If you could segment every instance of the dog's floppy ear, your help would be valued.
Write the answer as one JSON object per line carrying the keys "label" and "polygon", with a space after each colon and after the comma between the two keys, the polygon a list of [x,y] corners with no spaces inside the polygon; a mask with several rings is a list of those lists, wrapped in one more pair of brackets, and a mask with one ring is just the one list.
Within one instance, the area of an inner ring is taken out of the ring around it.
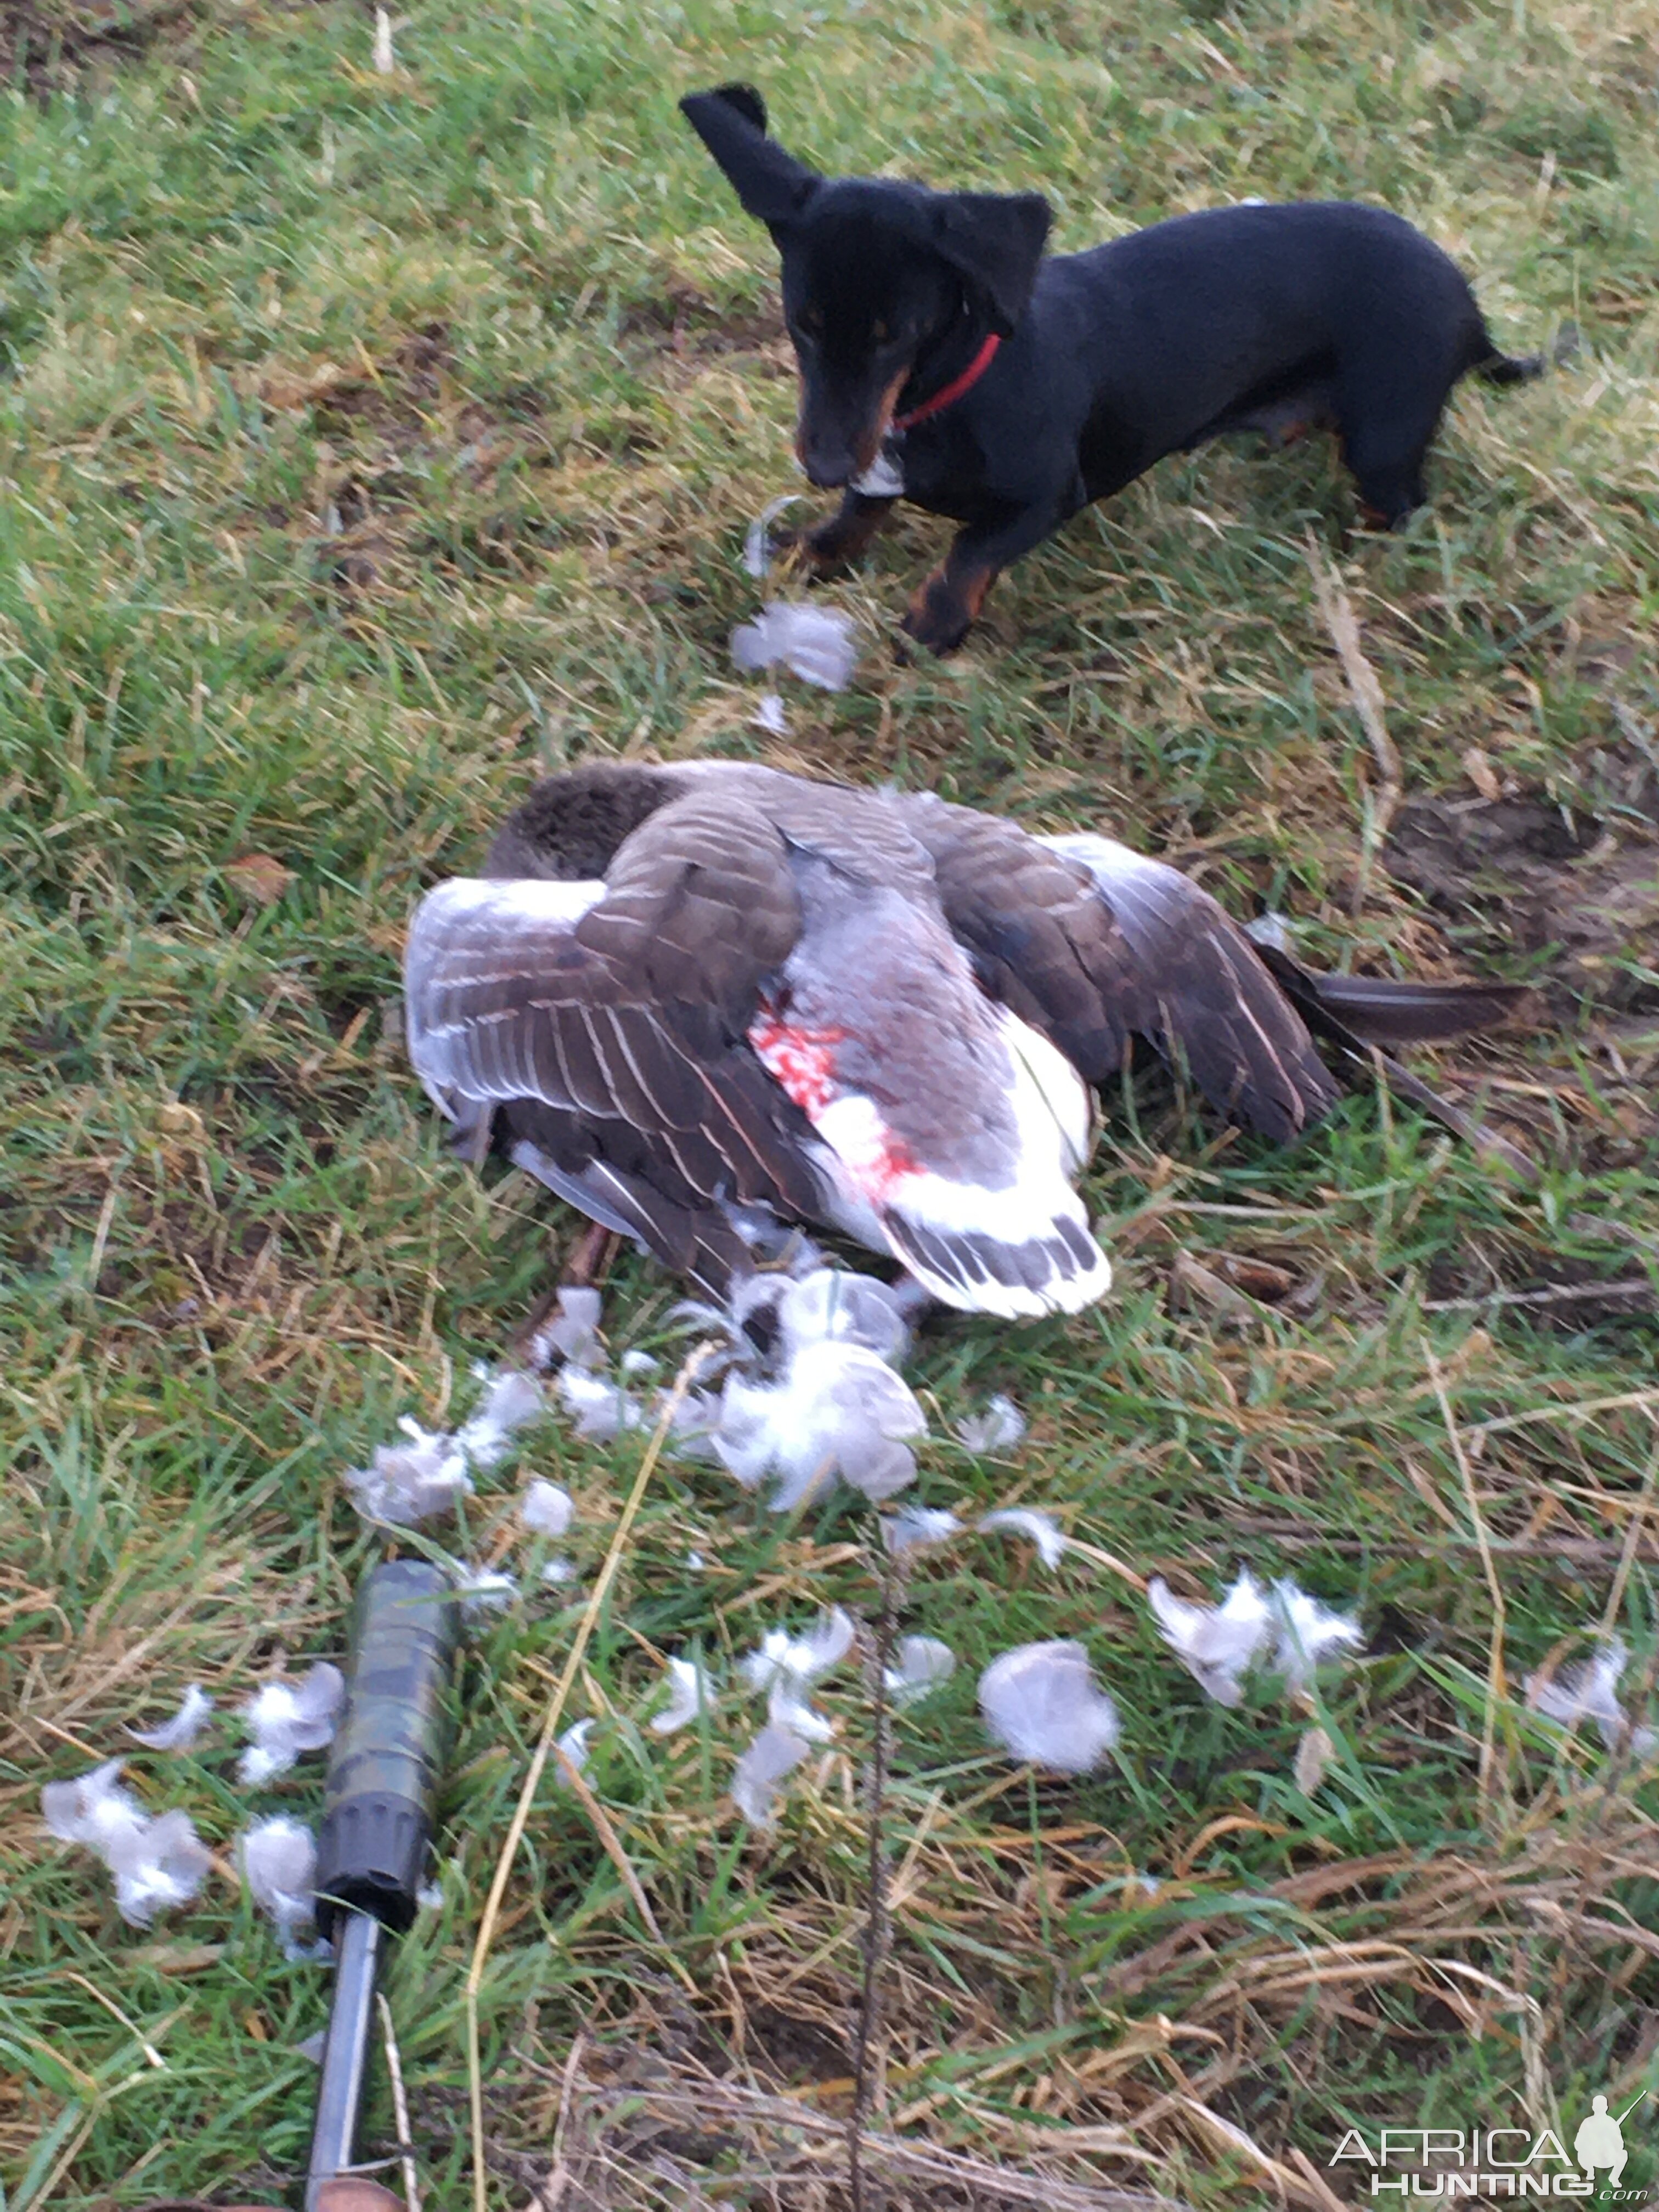
{"label": "dog's floppy ear", "polygon": [[933,210],[934,248],[984,295],[992,310],[994,325],[1004,337],[1011,334],[1025,310],[1051,223],[1051,210],[1040,194],[996,195],[973,193],[938,194]]}
{"label": "dog's floppy ear", "polygon": [[705,96],[724,100],[752,124],[755,129],[763,135],[769,130],[769,117],[763,97],[756,87],[742,82],[734,82],[715,88],[712,94]]}
{"label": "dog's floppy ear", "polygon": [[822,179],[767,135],[767,112],[761,94],[749,84],[733,83],[681,99],[680,108],[737,192],[744,210],[775,231],[788,227],[799,216]]}

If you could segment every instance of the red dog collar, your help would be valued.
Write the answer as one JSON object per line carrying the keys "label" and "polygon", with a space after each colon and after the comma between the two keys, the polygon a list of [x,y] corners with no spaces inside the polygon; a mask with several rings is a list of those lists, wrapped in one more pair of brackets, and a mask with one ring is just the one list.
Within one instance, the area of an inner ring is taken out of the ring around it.
{"label": "red dog collar", "polygon": [[1000,335],[993,331],[986,339],[966,368],[929,399],[903,415],[893,416],[890,428],[892,432],[902,432],[940,413],[966,394],[988,368],[1002,342]]}

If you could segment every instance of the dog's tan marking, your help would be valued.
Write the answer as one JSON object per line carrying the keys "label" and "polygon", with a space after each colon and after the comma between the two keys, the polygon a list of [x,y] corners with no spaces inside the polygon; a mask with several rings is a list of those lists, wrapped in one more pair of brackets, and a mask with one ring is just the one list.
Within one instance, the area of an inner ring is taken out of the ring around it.
{"label": "dog's tan marking", "polygon": [[878,410],[877,426],[873,437],[856,449],[858,473],[861,474],[873,466],[890,430],[898,397],[909,376],[910,369],[907,364],[896,376],[883,395]]}

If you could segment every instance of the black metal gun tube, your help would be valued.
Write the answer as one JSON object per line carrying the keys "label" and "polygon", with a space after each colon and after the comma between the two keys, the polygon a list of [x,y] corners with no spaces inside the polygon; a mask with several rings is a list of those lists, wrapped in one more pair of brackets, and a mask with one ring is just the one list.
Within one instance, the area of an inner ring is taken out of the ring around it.
{"label": "black metal gun tube", "polygon": [[364,2086],[376,1972],[386,1933],[402,1933],[413,1919],[431,1837],[445,1723],[444,1699],[456,1638],[456,1606],[445,1573],[422,1561],[382,1563],[368,1577],[358,1597],[346,1709],[331,1756],[318,1850],[318,1924],[336,1945],[335,1985],[319,2082],[307,2194],[307,2212],[317,2212],[324,2186],[350,2168]]}

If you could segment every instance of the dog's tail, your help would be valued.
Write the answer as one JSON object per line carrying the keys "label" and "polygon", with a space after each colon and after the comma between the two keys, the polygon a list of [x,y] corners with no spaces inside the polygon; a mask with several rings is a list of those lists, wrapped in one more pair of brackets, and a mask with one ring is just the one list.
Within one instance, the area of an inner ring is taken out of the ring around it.
{"label": "dog's tail", "polygon": [[1579,335],[1576,324],[1564,323],[1549,349],[1523,356],[1510,356],[1493,345],[1483,328],[1480,339],[1489,349],[1470,362],[1469,367],[1486,381],[1502,387],[1534,380],[1573,358],[1578,350]]}

